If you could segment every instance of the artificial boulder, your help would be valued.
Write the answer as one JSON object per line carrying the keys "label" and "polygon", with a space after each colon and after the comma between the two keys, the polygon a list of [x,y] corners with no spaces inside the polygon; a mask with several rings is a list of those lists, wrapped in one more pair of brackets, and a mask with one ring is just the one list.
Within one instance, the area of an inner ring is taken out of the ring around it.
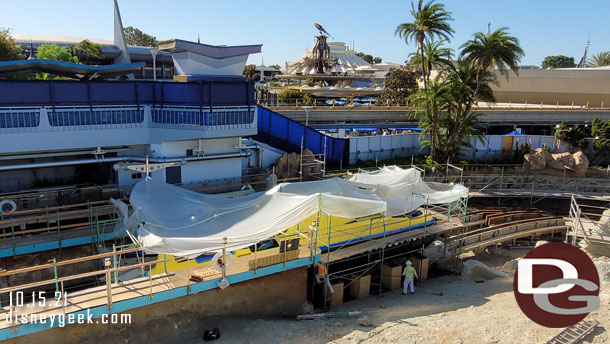
{"label": "artificial boulder", "polygon": [[565,153],[560,153],[552,154],[551,156],[551,160],[547,160],[547,167],[559,170],[563,170],[565,166],[566,167],[570,169],[573,169],[574,165],[574,161],[571,154],[568,152],[563,152]]}
{"label": "artificial boulder", "polygon": [[584,176],[587,170],[589,165],[589,161],[585,154],[581,151],[579,151],[572,154],[572,158],[574,162],[574,167],[573,167],[576,172],[575,173],[580,176]]}
{"label": "artificial boulder", "polygon": [[301,160],[301,155],[296,153],[286,153],[276,160],[276,161],[273,165],[275,174],[276,174],[279,181],[287,178],[295,178],[299,177],[301,169],[301,162],[303,169],[303,180],[312,180],[311,176],[320,174],[322,166],[316,163],[314,154],[308,149],[304,149],[302,154],[303,158]]}
{"label": "artificial boulder", "polygon": [[547,161],[551,160],[551,155],[548,151],[538,148],[532,153],[526,154],[524,157],[525,161],[529,164],[530,169],[535,170],[541,170],[546,167]]}
{"label": "artificial boulder", "polygon": [[577,152],[572,154],[567,152],[552,154],[538,147],[534,152],[524,155],[524,166],[527,171],[535,171],[545,173],[558,175],[563,174],[566,167],[569,169],[566,171],[569,175],[584,176],[588,168],[589,164],[588,159],[582,151]]}

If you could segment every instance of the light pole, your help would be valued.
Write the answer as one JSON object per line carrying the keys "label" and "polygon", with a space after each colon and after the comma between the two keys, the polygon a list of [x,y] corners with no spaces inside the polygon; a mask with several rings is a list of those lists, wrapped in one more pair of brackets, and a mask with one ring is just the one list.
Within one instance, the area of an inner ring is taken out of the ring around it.
{"label": "light pole", "polygon": [[153,69],[153,80],[156,81],[156,56],[159,49],[158,47],[149,47],[152,57]]}
{"label": "light pole", "polygon": [[306,121],[305,125],[307,128],[308,124],[308,121],[310,110],[314,107],[310,106],[303,106],[303,108],[305,111],[306,117]]}

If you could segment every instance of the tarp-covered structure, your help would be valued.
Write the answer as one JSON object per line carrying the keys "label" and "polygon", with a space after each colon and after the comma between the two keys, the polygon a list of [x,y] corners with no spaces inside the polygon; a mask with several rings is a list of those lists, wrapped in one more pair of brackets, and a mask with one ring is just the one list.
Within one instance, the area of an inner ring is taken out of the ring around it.
{"label": "tarp-covered structure", "polygon": [[206,253],[218,252],[222,249],[235,250],[247,247],[255,243],[272,237],[305,220],[320,211],[328,215],[346,218],[354,218],[383,213],[387,216],[406,214],[425,204],[444,204],[454,202],[468,195],[468,189],[461,185],[422,182],[419,170],[394,167],[386,167],[377,171],[357,173],[347,179],[335,178],[317,181],[280,184],[270,190],[243,196],[201,194],[155,180],[149,179],[138,182],[133,188],[130,199],[133,211],[128,217],[126,206],[118,201],[113,201],[123,219],[122,228],[137,228],[138,239],[148,253],[154,253],[193,257]]}

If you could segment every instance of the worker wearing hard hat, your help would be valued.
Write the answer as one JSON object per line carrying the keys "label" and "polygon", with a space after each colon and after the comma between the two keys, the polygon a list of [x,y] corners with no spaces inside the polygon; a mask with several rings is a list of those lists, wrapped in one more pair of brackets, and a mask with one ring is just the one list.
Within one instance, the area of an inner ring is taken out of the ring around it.
{"label": "worker wearing hard hat", "polygon": [[408,293],[409,287],[412,295],[413,293],[414,295],[414,278],[419,278],[415,270],[412,265],[412,262],[409,260],[407,260],[403,274],[404,278],[405,276],[403,287],[403,295],[407,295]]}

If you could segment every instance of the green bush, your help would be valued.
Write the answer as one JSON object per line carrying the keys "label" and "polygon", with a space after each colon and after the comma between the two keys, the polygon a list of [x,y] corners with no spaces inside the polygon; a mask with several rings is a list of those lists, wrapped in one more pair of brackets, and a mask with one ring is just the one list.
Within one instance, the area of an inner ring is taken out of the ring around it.
{"label": "green bush", "polygon": [[555,137],[563,141],[568,142],[571,146],[583,149],[586,149],[588,146],[588,142],[586,139],[586,135],[585,131],[581,128],[577,126],[573,126],[562,120],[555,132]]}
{"label": "green bush", "polygon": [[313,104],[314,97],[309,94],[302,93],[298,90],[292,89],[288,87],[283,87],[277,94],[278,100],[281,102],[288,102],[293,103],[297,98],[301,104],[305,105],[309,105]]}
{"label": "green bush", "polygon": [[610,120],[606,120],[606,121],[595,118],[592,124],[592,135],[594,138],[593,145],[596,150],[603,151],[610,151]]}

